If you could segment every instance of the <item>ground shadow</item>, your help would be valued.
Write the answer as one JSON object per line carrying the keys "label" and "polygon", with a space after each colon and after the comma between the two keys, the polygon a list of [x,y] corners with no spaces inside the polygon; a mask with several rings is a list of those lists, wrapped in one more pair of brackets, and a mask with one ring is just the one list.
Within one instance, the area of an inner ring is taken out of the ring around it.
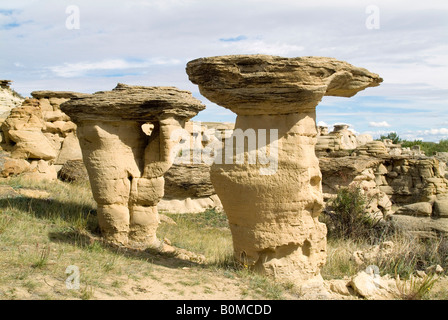
{"label": "ground shadow", "polygon": [[[48,233],[49,240],[56,243],[66,243],[86,250],[96,242],[103,248],[112,252],[123,256],[129,258],[147,261],[154,264],[172,268],[178,268],[204,265],[195,262],[177,258],[174,254],[170,253],[160,252],[156,249],[147,248],[147,249],[124,247],[126,246],[118,246],[107,242],[102,239],[99,227],[97,221],[97,214],[96,209],[92,207],[71,202],[63,202],[49,198],[40,199],[22,196],[13,196],[15,197],[0,198],[0,210],[18,210],[29,214],[40,219],[53,219],[58,218],[64,220],[73,225],[73,228],[61,231],[53,231]],[[77,228],[76,225],[83,218],[85,228]]]}

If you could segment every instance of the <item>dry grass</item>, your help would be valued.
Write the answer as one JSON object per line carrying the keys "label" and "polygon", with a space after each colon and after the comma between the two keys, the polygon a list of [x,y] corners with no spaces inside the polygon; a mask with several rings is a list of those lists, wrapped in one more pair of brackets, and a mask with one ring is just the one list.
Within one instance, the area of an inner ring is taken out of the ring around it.
{"label": "dry grass", "polygon": [[213,210],[208,210],[203,213],[189,215],[181,214],[168,214],[176,223],[176,225],[162,224],[157,231],[159,238],[168,238],[174,246],[202,254],[206,256],[209,264],[220,266],[224,266],[232,263],[233,259],[233,253],[232,240],[227,221],[224,213],[219,213]]}
{"label": "dry grass", "polygon": [[399,275],[396,280],[397,287],[403,300],[421,300],[427,296],[430,292],[434,285],[438,279],[433,273],[422,278],[418,278],[411,275],[410,278],[404,281],[400,281]]}
{"label": "dry grass", "polygon": [[[11,198],[0,198],[0,241],[2,245],[0,252],[0,299],[96,299],[114,297],[124,299],[141,295],[149,297],[182,298],[197,296],[203,299],[224,296],[231,299],[282,299],[299,298],[290,285],[280,284],[253,273],[234,262],[231,236],[224,213],[212,211],[189,215],[169,214],[177,225],[162,224],[158,231],[158,238],[168,238],[174,246],[205,255],[207,259],[206,265],[197,265],[150,254],[137,254],[123,250],[113,249],[96,240],[99,234],[96,218],[96,205],[87,184],[69,184],[60,182],[44,183],[15,178],[0,182],[11,186],[17,190],[23,188],[48,191],[49,196],[42,198],[23,196]],[[398,275],[408,282],[408,286],[402,288],[403,296],[409,297],[421,287],[425,294],[417,297],[433,299],[447,299],[448,291],[441,286],[437,291],[427,290],[428,286],[416,284],[410,285],[410,277],[417,270],[423,270],[430,265],[439,264],[447,270],[448,245],[444,238],[422,241],[410,237],[396,234],[391,240],[396,244],[393,253],[387,257],[380,257],[368,263],[378,265],[382,274]],[[356,265],[350,258],[354,251],[370,248],[370,241],[343,239],[329,239],[327,247],[327,262],[322,271],[323,279],[338,279],[354,275],[366,267]],[[79,290],[67,290],[65,283],[67,266],[78,266],[81,273],[81,286]],[[160,286],[160,292],[154,293],[154,286]]]}
{"label": "dry grass", "polygon": [[[211,211],[195,215],[169,215],[176,221],[176,225],[162,224],[157,232],[160,238],[169,238],[175,246],[206,255],[207,264],[199,265],[149,253],[137,253],[130,251],[112,248],[95,239],[100,238],[96,217],[96,205],[92,197],[88,184],[69,184],[61,182],[39,182],[18,178],[0,181],[0,184],[12,186],[17,192],[22,188],[47,191],[49,196],[44,198],[25,196],[0,198],[0,239],[2,246],[0,253],[0,299],[97,299],[112,296],[122,298],[146,295],[153,297],[150,286],[159,286],[159,292],[153,294],[163,298],[180,297],[187,295],[218,297],[224,296],[228,299],[278,299],[284,297],[284,288],[267,279],[241,270],[233,261],[231,237],[224,214]],[[69,265],[79,267],[81,278],[80,290],[67,290],[64,283],[68,276],[65,272]]]}
{"label": "dry grass", "polygon": [[341,278],[352,276],[359,272],[361,269],[355,262],[350,259],[354,251],[364,250],[370,246],[366,243],[361,243],[357,241],[337,239],[330,239],[327,244],[327,259],[326,263],[322,269],[321,273],[324,279],[343,279]]}

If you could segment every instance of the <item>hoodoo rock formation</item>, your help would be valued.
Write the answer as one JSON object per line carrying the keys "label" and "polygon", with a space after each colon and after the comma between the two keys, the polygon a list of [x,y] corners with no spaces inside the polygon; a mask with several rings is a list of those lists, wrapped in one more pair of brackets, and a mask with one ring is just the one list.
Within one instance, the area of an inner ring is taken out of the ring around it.
{"label": "hoodoo rock formation", "polygon": [[[228,216],[236,258],[256,271],[281,279],[302,283],[307,280],[320,279],[320,269],[326,261],[326,226],[318,221],[323,205],[321,174],[314,148],[317,138],[315,107],[325,95],[349,97],[368,87],[378,86],[382,81],[381,77],[366,70],[332,58],[314,57],[287,58],[262,55],[237,55],[195,59],[188,63],[186,70],[190,80],[199,86],[200,93],[213,102],[231,110],[237,114],[233,139],[243,138],[249,142],[254,132],[256,145],[247,144],[243,150],[237,143],[233,146],[233,163],[216,161],[211,168],[211,180]],[[255,162],[250,162],[255,149],[258,156]],[[272,161],[267,171],[266,158]],[[242,163],[235,160],[242,157],[246,160]],[[260,157],[264,152],[269,157]]]}
{"label": "hoodoo rock formation", "polygon": [[156,230],[159,223],[157,204],[164,194],[164,174],[172,165],[174,158],[173,150],[176,142],[171,139],[173,131],[182,127],[186,121],[205,108],[198,100],[192,97],[190,92],[171,87],[148,87],[119,84],[112,91],[100,92],[80,98],[74,98],[61,105],[61,109],[77,124],[77,131],[83,156],[83,160],[87,168],[94,198],[98,205],[98,217],[103,236],[110,241],[121,244],[132,244],[157,245]]}

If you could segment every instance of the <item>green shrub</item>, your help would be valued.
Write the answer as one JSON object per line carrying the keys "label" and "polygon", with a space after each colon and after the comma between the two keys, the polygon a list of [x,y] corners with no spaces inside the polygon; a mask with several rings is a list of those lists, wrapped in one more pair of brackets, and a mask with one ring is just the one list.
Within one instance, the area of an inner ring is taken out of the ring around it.
{"label": "green shrub", "polygon": [[398,144],[403,141],[402,140],[396,132],[391,132],[387,135],[381,135],[379,140],[389,139],[392,140],[393,145],[394,144]]}
{"label": "green shrub", "polygon": [[347,188],[340,188],[335,199],[331,200],[321,216],[321,221],[326,223],[328,231],[328,238],[339,239],[359,239],[374,238],[377,236],[378,222],[371,218],[366,209],[370,201],[363,193],[359,187],[352,186]]}
{"label": "green shrub", "polygon": [[424,142],[419,140],[413,141],[402,141],[401,143],[402,147],[407,147],[411,148],[414,146],[418,145],[423,152],[428,156],[436,155],[434,154],[437,152],[448,152],[448,139],[443,139],[438,142],[440,143],[430,142]]}

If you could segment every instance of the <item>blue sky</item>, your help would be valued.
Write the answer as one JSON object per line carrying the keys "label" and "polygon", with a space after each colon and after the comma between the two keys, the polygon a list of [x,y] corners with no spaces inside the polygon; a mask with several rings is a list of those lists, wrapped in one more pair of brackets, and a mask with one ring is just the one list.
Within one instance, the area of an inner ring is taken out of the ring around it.
{"label": "blue sky", "polygon": [[[395,130],[402,138],[435,141],[448,137],[448,2],[440,0],[408,1],[325,0],[306,1],[292,0],[133,0],[129,1],[103,0],[88,1],[84,0],[21,0],[9,1],[1,0],[0,5],[0,79],[14,80],[13,88],[27,97],[33,90],[66,90],[90,93],[114,88],[117,83],[154,86],[173,86],[190,91],[208,107],[194,119],[201,121],[234,121],[235,114],[210,102],[199,94],[197,87],[190,82],[185,72],[185,64],[194,58],[231,54],[270,54],[288,57],[307,56],[326,56],[340,59],[379,74],[385,79],[381,86],[368,89],[351,98],[325,97],[317,108],[317,121],[321,124],[347,123],[358,133],[370,133],[375,137]],[[71,19],[73,11],[66,11],[71,5],[79,9],[79,29],[67,28],[67,19]],[[378,28],[368,28],[366,22],[372,17],[371,4],[376,10],[375,22]]]}

